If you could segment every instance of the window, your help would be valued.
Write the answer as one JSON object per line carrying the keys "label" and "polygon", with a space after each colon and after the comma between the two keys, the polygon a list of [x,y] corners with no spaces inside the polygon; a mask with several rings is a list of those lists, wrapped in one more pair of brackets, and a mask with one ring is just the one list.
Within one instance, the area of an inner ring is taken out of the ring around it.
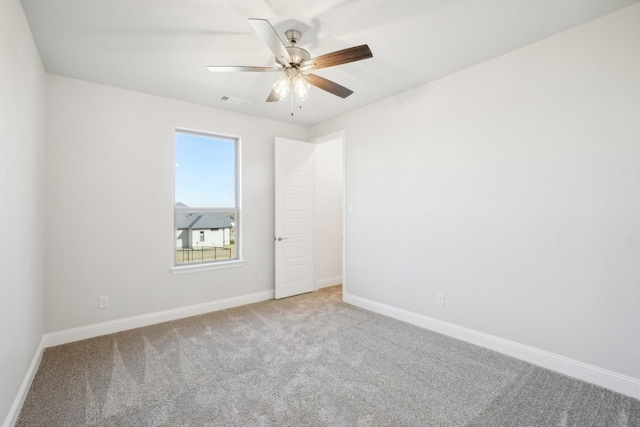
{"label": "window", "polygon": [[238,188],[239,141],[234,138],[194,132],[178,130],[175,136],[176,161],[175,168],[175,266],[218,264],[239,259],[239,222],[240,218]]}

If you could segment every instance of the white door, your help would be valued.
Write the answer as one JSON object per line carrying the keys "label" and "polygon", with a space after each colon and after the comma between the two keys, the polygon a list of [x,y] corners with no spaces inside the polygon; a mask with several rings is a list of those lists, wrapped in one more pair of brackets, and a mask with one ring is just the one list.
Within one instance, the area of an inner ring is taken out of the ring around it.
{"label": "white door", "polygon": [[282,138],[275,138],[275,298],[277,299],[308,292],[315,290],[314,269],[314,197],[313,144]]}

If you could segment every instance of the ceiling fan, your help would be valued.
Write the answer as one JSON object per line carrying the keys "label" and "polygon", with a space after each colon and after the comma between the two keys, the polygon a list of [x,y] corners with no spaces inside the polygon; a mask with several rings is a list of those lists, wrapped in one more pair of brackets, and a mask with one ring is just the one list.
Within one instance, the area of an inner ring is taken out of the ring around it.
{"label": "ceiling fan", "polygon": [[299,105],[307,98],[311,85],[315,86],[332,94],[344,98],[350,96],[353,91],[332,81],[307,72],[314,70],[344,64],[373,57],[370,49],[366,44],[333,52],[313,58],[306,50],[296,46],[302,35],[299,31],[290,29],[285,32],[285,36],[290,45],[286,47],[268,20],[262,19],[250,18],[249,22],[258,35],[275,55],[275,64],[271,67],[249,66],[206,66],[211,72],[284,72],[279,80],[275,83],[271,92],[267,98],[266,102],[276,102],[290,97],[292,106],[295,99]]}

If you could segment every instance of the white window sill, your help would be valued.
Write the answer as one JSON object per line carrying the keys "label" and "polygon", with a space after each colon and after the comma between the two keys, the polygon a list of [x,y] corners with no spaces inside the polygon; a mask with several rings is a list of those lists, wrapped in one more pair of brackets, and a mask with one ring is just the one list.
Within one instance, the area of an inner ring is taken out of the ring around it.
{"label": "white window sill", "polygon": [[176,275],[194,273],[198,272],[242,267],[244,264],[244,260],[233,260],[231,261],[217,262],[209,263],[186,265],[176,266],[171,269],[171,274]]}

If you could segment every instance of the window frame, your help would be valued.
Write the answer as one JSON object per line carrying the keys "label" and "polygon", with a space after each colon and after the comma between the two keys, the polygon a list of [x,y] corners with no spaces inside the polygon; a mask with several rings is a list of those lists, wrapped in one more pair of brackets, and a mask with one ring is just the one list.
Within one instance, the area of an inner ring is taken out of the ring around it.
{"label": "window frame", "polygon": [[[182,128],[175,128],[173,136],[173,172],[173,182],[174,186],[173,197],[173,229],[172,235],[173,265],[171,269],[172,274],[179,274],[238,267],[244,265],[242,254],[242,226],[241,203],[242,198],[241,165],[241,140],[239,136]],[[235,206],[217,207],[200,207],[196,206],[182,207],[176,206],[175,193],[176,177],[175,166],[177,162],[177,153],[176,146],[178,134],[185,134],[215,139],[229,140],[234,142],[235,180]],[[178,263],[177,247],[176,243],[177,235],[177,226],[178,212],[193,211],[206,212],[234,212],[234,232],[235,258],[219,260],[196,261],[185,263]]]}

